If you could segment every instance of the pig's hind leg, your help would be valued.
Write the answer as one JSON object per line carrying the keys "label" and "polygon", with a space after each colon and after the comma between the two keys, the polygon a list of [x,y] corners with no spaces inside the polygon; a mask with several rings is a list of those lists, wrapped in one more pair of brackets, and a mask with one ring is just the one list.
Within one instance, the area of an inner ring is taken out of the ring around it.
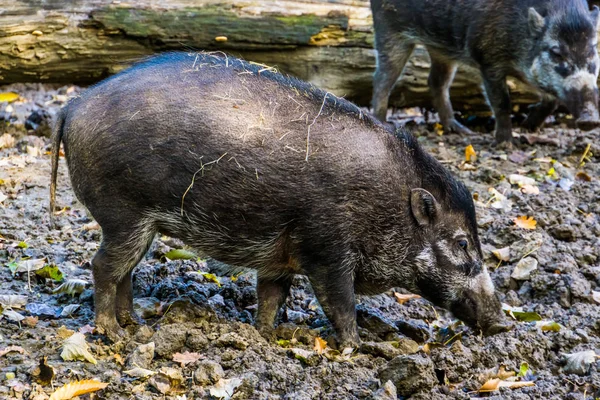
{"label": "pig's hind leg", "polygon": [[284,303],[289,293],[291,285],[291,277],[285,276],[274,279],[266,276],[258,271],[257,288],[258,306],[256,322],[257,329],[264,338],[272,339],[273,335],[275,319],[279,310]]}
{"label": "pig's hind leg", "polygon": [[378,120],[386,122],[389,98],[391,92],[393,87],[400,76],[414,48],[414,44],[410,43],[399,43],[393,38],[387,38],[390,40],[378,40],[376,35],[377,59],[377,65],[373,83],[373,96],[372,101],[373,113]]}
{"label": "pig's hind leg", "polygon": [[133,309],[133,299],[131,285],[131,272],[145,254],[150,246],[155,234],[153,225],[146,223],[129,223],[125,217],[113,225],[99,222],[103,230],[103,239],[99,249],[92,261],[95,290],[95,305],[96,325],[99,330],[107,335],[110,340],[117,341],[123,338],[125,333],[117,321],[117,314],[119,319],[126,323],[136,319]]}
{"label": "pig's hind leg", "polygon": [[446,132],[452,132],[464,135],[469,135],[474,133],[457,121],[454,116],[454,112],[451,103],[449,90],[457,69],[456,63],[442,58],[438,56],[433,52],[429,50],[431,61],[431,67],[428,79],[428,83],[431,93],[434,107],[438,113],[442,126]]}

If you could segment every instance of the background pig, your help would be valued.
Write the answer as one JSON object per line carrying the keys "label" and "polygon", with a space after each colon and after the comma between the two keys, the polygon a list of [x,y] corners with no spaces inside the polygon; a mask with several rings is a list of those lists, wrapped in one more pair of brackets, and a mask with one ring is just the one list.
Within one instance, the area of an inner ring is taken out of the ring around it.
{"label": "background pig", "polygon": [[455,120],[449,96],[449,89],[458,65],[465,64],[479,69],[482,75],[486,96],[496,118],[496,142],[512,142],[510,114],[511,104],[506,79],[509,74],[539,89],[541,101],[532,106],[524,126],[533,130],[537,129],[562,101],[578,120],[579,128],[588,129],[598,125],[598,60],[596,31],[599,11],[596,6],[590,13],[585,0],[464,0],[459,2],[444,0],[371,0],[376,35],[377,67],[374,77],[373,107],[375,116],[384,122],[386,115],[390,91],[401,73],[415,45],[422,44],[426,46],[432,61],[429,84],[435,107],[446,130],[461,133],[471,133],[468,129]]}
{"label": "background pig", "polygon": [[182,239],[205,255],[231,265],[255,268],[258,272],[258,328],[265,333],[272,329],[277,311],[287,296],[293,274],[307,274],[320,303],[345,346],[359,342],[355,316],[355,293],[378,293],[397,285],[420,294],[489,334],[504,329],[500,307],[489,275],[483,263],[477,232],[474,207],[469,191],[431,157],[424,153],[409,134],[394,135],[350,103],[303,82],[288,78],[265,68],[221,55],[173,53],[152,58],[91,88],[68,104],[60,114],[54,138],[51,210],[54,206],[59,145],[63,143],[74,192],[102,227],[103,241],[92,262],[95,285],[96,324],[114,340],[123,334],[119,325],[137,321],[132,305],[131,274],[158,232]]}

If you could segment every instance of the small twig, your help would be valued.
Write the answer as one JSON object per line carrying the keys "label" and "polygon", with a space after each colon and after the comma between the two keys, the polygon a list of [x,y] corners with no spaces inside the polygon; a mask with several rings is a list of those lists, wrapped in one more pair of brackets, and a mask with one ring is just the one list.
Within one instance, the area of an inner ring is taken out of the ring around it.
{"label": "small twig", "polygon": [[309,154],[310,148],[310,136],[311,128],[316,122],[316,121],[321,114],[325,104],[327,97],[329,94],[329,92],[326,92],[324,96],[323,101],[320,108],[318,113],[315,117],[312,122],[308,127],[307,131],[306,148],[306,154],[305,161],[309,162],[308,161]]}

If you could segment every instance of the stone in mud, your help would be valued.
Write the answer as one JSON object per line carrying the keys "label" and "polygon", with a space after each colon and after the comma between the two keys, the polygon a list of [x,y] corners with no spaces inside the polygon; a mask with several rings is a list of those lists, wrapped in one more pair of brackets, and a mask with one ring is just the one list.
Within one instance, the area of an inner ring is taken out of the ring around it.
{"label": "stone in mud", "polygon": [[373,395],[372,400],[396,400],[397,398],[397,392],[396,388],[392,382],[388,380],[377,392]]}
{"label": "stone in mud", "polygon": [[177,324],[172,324],[170,325],[163,325],[153,336],[152,340],[156,344],[155,353],[161,357],[166,358],[170,358],[172,354],[181,350],[185,343],[187,335],[186,329],[183,329],[181,325]]}
{"label": "stone in mud", "polygon": [[160,308],[160,302],[157,298],[151,297],[147,297],[143,298],[134,298],[134,309],[139,316],[144,319],[148,319],[157,316],[159,312]]}
{"label": "stone in mud", "polygon": [[359,326],[378,336],[382,337],[389,333],[397,332],[397,329],[393,322],[387,318],[379,311],[361,304],[356,307],[357,318],[357,322]]}
{"label": "stone in mud", "polygon": [[398,395],[403,396],[409,396],[420,391],[427,391],[434,387],[437,383],[437,378],[434,372],[432,363],[430,359],[421,355],[401,355],[390,361],[384,368],[379,371],[379,379],[385,382],[390,381],[396,386]]}
{"label": "stone in mud", "polygon": [[413,354],[419,350],[419,345],[414,341],[410,339],[400,339],[402,340],[391,342],[364,342],[361,344],[360,351],[375,356],[384,358],[390,360],[400,355]]}
{"label": "stone in mud", "polygon": [[561,224],[553,227],[549,229],[549,233],[555,238],[562,241],[571,242],[575,241],[577,235],[574,227],[570,225],[565,224]]}
{"label": "stone in mud", "polygon": [[191,329],[188,333],[185,345],[193,351],[197,351],[206,348],[209,343],[208,339],[201,329]]}
{"label": "stone in mud", "polygon": [[220,364],[213,361],[208,360],[200,362],[198,367],[194,373],[194,380],[198,385],[205,386],[210,385],[215,383],[224,376],[224,372]]}
{"label": "stone in mud", "polygon": [[126,366],[127,369],[131,369],[137,367],[146,369],[150,369],[150,365],[154,357],[155,351],[155,345],[154,341],[149,343],[140,345],[135,348],[135,349],[127,359]]}
{"label": "stone in mud", "polygon": [[231,332],[221,335],[216,341],[216,345],[219,347],[230,347],[235,348],[240,350],[244,350],[248,347],[249,343],[243,338],[235,332]]}
{"label": "stone in mud", "polygon": [[418,320],[408,319],[406,320],[402,320],[396,321],[396,326],[399,332],[408,337],[418,342],[426,342],[431,336],[431,330],[429,326],[425,322]]}

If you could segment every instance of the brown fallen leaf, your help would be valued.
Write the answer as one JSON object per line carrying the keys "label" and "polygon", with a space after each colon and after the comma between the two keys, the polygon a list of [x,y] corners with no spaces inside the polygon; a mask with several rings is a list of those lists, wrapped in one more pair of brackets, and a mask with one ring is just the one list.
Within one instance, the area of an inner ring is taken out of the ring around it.
{"label": "brown fallen leaf", "polygon": [[577,171],[576,177],[578,180],[583,181],[590,182],[592,179],[590,175],[583,171],[579,171],[578,173]]}
{"label": "brown fallen leaf", "polygon": [[62,325],[57,329],[57,334],[59,338],[64,339],[66,339],[70,337],[75,333],[74,331],[67,328],[66,326]]}
{"label": "brown fallen leaf", "polygon": [[182,367],[185,367],[185,365],[196,362],[197,361],[203,357],[201,354],[193,352],[187,352],[187,351],[183,353],[177,353],[173,354],[173,361],[180,363]]}
{"label": "brown fallen leaf", "polygon": [[323,339],[319,337],[315,337],[314,351],[315,351],[319,354],[323,354],[325,351],[327,347],[327,342]]}
{"label": "brown fallen leaf", "polygon": [[394,291],[394,295],[396,299],[399,304],[403,304],[408,301],[412,299],[417,299],[422,297],[420,295],[412,294],[403,294],[395,292]]}
{"label": "brown fallen leaf", "polygon": [[515,225],[521,228],[526,229],[532,230],[536,229],[537,222],[533,217],[521,216],[520,217],[514,218],[513,221]]}
{"label": "brown fallen leaf", "polygon": [[17,352],[21,354],[24,354],[25,350],[21,347],[20,346],[12,345],[0,350],[0,357],[11,352]]}
{"label": "brown fallen leaf", "polygon": [[479,392],[490,392],[499,390],[502,387],[504,387],[512,389],[516,389],[524,387],[534,386],[534,382],[530,381],[513,381],[503,380],[499,378],[495,378],[489,380],[483,384],[479,390]]}
{"label": "brown fallen leaf", "polygon": [[99,381],[95,380],[82,380],[80,381],[70,382],[58,389],[50,396],[50,400],[69,400],[76,396],[89,393],[95,392],[99,390],[103,389],[108,386],[108,383],[103,383]]}
{"label": "brown fallen leaf", "polygon": [[24,325],[32,328],[36,326],[39,320],[40,319],[36,316],[27,316],[20,322]]}

